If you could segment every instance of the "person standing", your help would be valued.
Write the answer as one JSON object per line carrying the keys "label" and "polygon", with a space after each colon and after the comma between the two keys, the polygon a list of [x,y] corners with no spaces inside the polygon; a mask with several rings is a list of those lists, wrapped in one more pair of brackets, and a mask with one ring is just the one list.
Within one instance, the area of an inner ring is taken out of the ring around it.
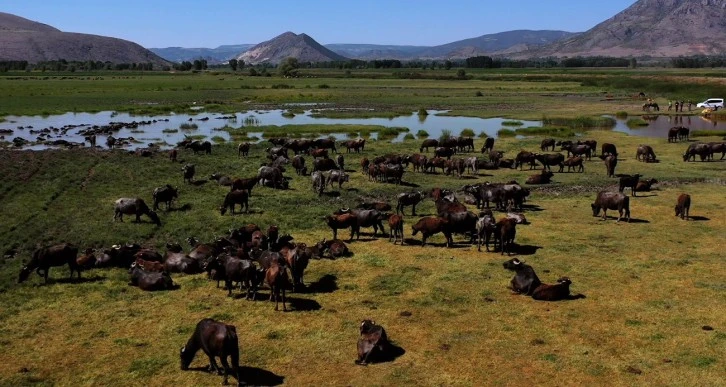
{"label": "person standing", "polygon": [[675,112],[678,112],[679,108],[679,101],[676,100],[675,103]]}
{"label": "person standing", "polygon": [[690,99],[688,102],[688,111],[690,112],[692,109],[692,102]]}
{"label": "person standing", "polygon": [[684,101],[681,100],[680,103],[680,111],[683,112],[684,105],[685,105]]}
{"label": "person standing", "polygon": [[668,102],[668,109],[666,110],[671,111],[672,109],[672,102],[670,99]]}

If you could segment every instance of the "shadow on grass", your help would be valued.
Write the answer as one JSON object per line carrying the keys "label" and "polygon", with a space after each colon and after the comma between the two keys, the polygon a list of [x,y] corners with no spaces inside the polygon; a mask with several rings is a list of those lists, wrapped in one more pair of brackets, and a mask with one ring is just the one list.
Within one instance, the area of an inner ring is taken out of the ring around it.
{"label": "shadow on grass", "polygon": [[416,188],[420,187],[420,185],[415,183],[403,181],[401,181],[400,185],[403,186]]}
{"label": "shadow on grass", "polygon": [[[417,246],[421,247],[422,245],[422,241],[417,239],[409,238],[405,238],[405,245],[410,246]],[[452,249],[457,249],[468,248],[473,246],[467,242],[461,242],[457,243],[456,241],[449,247]],[[422,247],[426,247],[446,248],[446,242],[440,243],[432,243],[431,241],[427,241],[426,245]]]}
{"label": "shadow on grass", "polygon": [[[277,375],[272,372],[256,367],[240,366],[239,371],[241,379],[240,381],[240,385],[244,385],[244,384],[256,386],[275,386],[283,384],[285,377]],[[212,374],[208,367],[191,367],[187,370]]]}
{"label": "shadow on grass", "polygon": [[192,205],[190,203],[186,203],[180,207],[173,207],[168,210],[168,212],[184,212],[188,211],[192,209]]}
{"label": "shadow on grass", "polygon": [[209,180],[196,180],[191,183],[191,184],[195,186],[201,186],[209,182],[207,181]]}
{"label": "shadow on grass", "polygon": [[308,285],[305,291],[307,293],[331,293],[338,289],[337,280],[337,276],[331,274],[327,274],[322,276],[319,280]]}
{"label": "shadow on grass", "polygon": [[336,198],[341,196],[341,193],[338,191],[331,191],[329,192],[323,192],[321,196],[331,197],[332,198]]}
{"label": "shadow on grass", "polygon": [[648,195],[643,195],[641,194],[637,196],[634,197],[640,198],[657,197],[658,195],[654,193],[652,193]]}
{"label": "shadow on grass", "polygon": [[528,245],[517,245],[514,251],[516,251],[518,255],[532,255],[536,254],[538,250],[542,248],[542,246]]}
{"label": "shadow on grass", "polygon": [[[650,223],[650,221],[643,219],[631,218],[630,221],[630,223],[641,224],[646,224]],[[617,219],[616,217],[613,219]]]}
{"label": "shadow on grass", "polygon": [[[81,277],[79,280],[77,277],[71,278],[73,279],[67,277],[54,279],[49,278],[49,283],[73,284],[86,283],[91,283],[102,282],[106,280],[106,277],[95,275],[91,276]],[[42,281],[39,285],[43,285]]]}
{"label": "shadow on grass", "polygon": [[689,216],[689,219],[695,221],[708,221],[711,219],[706,217],[700,216]]}
{"label": "shadow on grass", "polygon": [[288,305],[295,311],[316,311],[321,309],[321,305],[317,301],[309,299],[299,298],[287,297]]}
{"label": "shadow on grass", "polygon": [[380,353],[377,349],[376,352],[372,353],[368,360],[368,363],[358,363],[356,360],[355,364],[365,366],[369,364],[392,362],[407,352],[401,347],[390,341],[384,353]]}

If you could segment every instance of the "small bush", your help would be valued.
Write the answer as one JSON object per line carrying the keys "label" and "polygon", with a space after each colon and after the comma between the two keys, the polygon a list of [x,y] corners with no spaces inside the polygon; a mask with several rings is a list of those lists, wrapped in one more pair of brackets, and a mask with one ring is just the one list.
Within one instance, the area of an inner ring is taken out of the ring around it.
{"label": "small bush", "polygon": [[618,118],[624,119],[628,117],[628,113],[624,111],[619,111],[615,113],[615,116]]}
{"label": "small bush", "polygon": [[501,137],[513,137],[517,134],[516,133],[515,131],[510,129],[502,128],[497,133],[498,136]]}
{"label": "small bush", "polygon": [[260,124],[260,120],[253,115],[252,115],[245,117],[244,122],[243,120],[244,126],[259,126]]}
{"label": "small bush", "polygon": [[477,91],[475,95],[475,96],[480,97],[484,96],[482,95],[484,94],[480,91]]}
{"label": "small bush", "polygon": [[502,122],[503,127],[504,126],[519,126],[523,125],[523,122],[514,120],[506,120]]}
{"label": "small bush", "polygon": [[180,125],[180,129],[185,130],[194,130],[198,129],[198,125],[197,125],[193,123],[189,124],[190,123],[184,123]]}
{"label": "small bush", "polygon": [[519,128],[515,130],[515,133],[521,135],[527,135],[531,136],[536,135],[549,135],[559,137],[571,137],[575,136],[575,132],[572,129],[564,127],[528,127],[526,128]]}
{"label": "small bush", "polygon": [[483,131],[479,133],[478,137],[484,139],[488,138],[489,137],[488,134]]}
{"label": "small bush", "polygon": [[295,116],[295,114],[289,111],[286,111],[281,114],[281,116],[287,118],[294,118]]}
{"label": "small bush", "polygon": [[427,110],[422,108],[418,110],[418,115],[421,116],[427,116],[428,114]]}
{"label": "small bush", "polygon": [[445,130],[442,130],[442,133],[439,138],[439,141],[443,141],[447,140],[452,137],[452,133],[451,130],[447,129],[443,129]]}
{"label": "small bush", "polygon": [[413,134],[409,133],[407,133],[404,137],[403,139],[406,140],[414,140],[415,138],[415,136]]}
{"label": "small bush", "polygon": [[466,128],[460,132],[460,136],[465,137],[473,137],[475,136],[475,132],[472,130],[474,129]]}
{"label": "small bush", "polygon": [[273,89],[292,89],[296,88],[292,85],[282,84],[275,84],[270,87]]}
{"label": "small bush", "polygon": [[321,89],[329,89],[330,87],[329,85],[325,84],[322,84],[318,85],[318,88]]}
{"label": "small bush", "polygon": [[627,120],[626,125],[630,128],[642,127],[647,126],[649,125],[647,121],[646,121],[641,118],[632,118]]}
{"label": "small bush", "polygon": [[210,139],[216,143],[222,143],[226,142],[226,139],[224,137],[218,136],[214,136]]}
{"label": "small bush", "polygon": [[419,130],[416,134],[417,137],[420,138],[428,138],[430,136],[428,132],[424,130]]}

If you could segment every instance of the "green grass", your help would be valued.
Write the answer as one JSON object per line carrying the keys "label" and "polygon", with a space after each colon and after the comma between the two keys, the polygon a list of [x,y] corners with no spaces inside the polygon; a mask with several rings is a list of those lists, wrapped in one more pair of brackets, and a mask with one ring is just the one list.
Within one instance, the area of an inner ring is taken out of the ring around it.
{"label": "green grass", "polygon": [[722,137],[726,136],[726,130],[694,130],[690,132],[690,136],[693,137],[712,137],[717,136]]}
{"label": "green grass", "polygon": [[523,122],[519,121],[510,120],[506,120],[501,123],[504,126],[519,126],[523,125]]}
{"label": "green grass", "polygon": [[649,125],[647,121],[646,121],[641,118],[631,118],[627,120],[626,124],[629,128],[633,128],[644,127]]}
{"label": "green grass", "polygon": [[519,135],[534,136],[538,135],[541,136],[550,135],[548,136],[563,137],[571,137],[575,136],[575,131],[569,128],[563,127],[528,127],[524,128],[519,128],[514,130],[515,133]]}
{"label": "green grass", "polygon": [[184,130],[194,130],[198,129],[198,125],[193,123],[189,124],[190,123],[184,123],[180,125],[179,129]]}
{"label": "green grass", "polygon": [[500,137],[512,137],[516,136],[516,134],[515,130],[507,129],[508,128],[503,128],[497,131],[497,136]]}
{"label": "green grass", "polygon": [[545,117],[541,118],[544,125],[559,126],[564,126],[575,129],[594,128],[609,128],[614,127],[616,123],[614,119],[609,117],[601,117],[579,116],[574,118],[558,117]]}

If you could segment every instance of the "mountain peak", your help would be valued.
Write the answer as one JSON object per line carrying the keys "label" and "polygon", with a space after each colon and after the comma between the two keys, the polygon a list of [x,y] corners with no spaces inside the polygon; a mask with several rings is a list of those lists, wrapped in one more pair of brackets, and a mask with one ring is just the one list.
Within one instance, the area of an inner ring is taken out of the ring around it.
{"label": "mountain peak", "polygon": [[296,58],[301,62],[317,62],[346,60],[346,58],[322,46],[311,37],[304,33],[296,34],[288,31],[272,39],[254,46],[237,57],[248,64],[271,63],[276,64],[288,57],[292,57]]}

